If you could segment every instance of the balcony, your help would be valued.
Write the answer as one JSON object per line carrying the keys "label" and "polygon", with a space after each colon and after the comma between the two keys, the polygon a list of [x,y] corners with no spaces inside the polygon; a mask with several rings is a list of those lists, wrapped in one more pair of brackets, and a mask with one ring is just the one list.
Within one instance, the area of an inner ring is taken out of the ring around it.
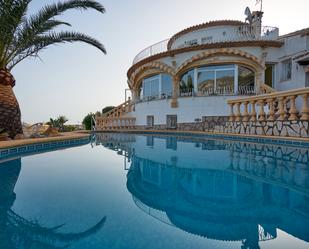
{"label": "balcony", "polygon": [[[254,86],[248,86],[250,85],[246,86],[238,86],[237,90],[235,93],[235,89],[231,87],[225,86],[227,87],[217,87],[216,89],[212,88],[208,88],[207,90],[201,91],[196,91],[193,89],[180,89],[177,97],[183,98],[186,97],[198,97],[219,96],[249,96],[256,95],[256,90]],[[148,102],[153,101],[164,100],[171,99],[173,95],[169,95],[163,94],[161,96],[155,95],[157,96],[152,96],[142,97],[138,99],[135,100],[134,103]]]}
{"label": "balcony", "polygon": [[[218,43],[225,42],[255,41],[276,40],[279,34],[279,29],[275,27],[265,26],[258,27],[254,28],[248,25],[241,25],[236,28],[234,35],[229,35],[222,37],[217,38],[211,37],[201,37],[198,39],[194,39],[186,42],[173,49],[179,49],[183,48],[196,46],[201,45]],[[170,39],[167,39],[150,46],[146,48],[136,55],[133,61],[133,65],[147,58],[155,55],[161,53],[169,51],[168,47],[168,43]]]}

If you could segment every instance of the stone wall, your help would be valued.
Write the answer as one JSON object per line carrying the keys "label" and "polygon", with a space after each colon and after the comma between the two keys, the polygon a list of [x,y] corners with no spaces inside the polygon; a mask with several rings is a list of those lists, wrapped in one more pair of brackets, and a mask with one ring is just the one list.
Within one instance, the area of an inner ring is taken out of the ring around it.
{"label": "stone wall", "polygon": [[165,125],[154,125],[153,127],[141,126],[137,126],[136,129],[167,130],[190,131],[202,131],[218,133],[236,134],[253,135],[269,136],[292,137],[296,137],[309,138],[309,126],[308,121],[272,121],[274,122],[265,121],[235,122],[229,122],[227,117],[209,116],[207,117],[203,117],[201,121],[194,122],[188,123],[178,123],[176,128],[170,129]]}
{"label": "stone wall", "polygon": [[308,121],[290,121],[274,121],[272,122],[268,121],[240,122],[228,122],[223,126],[216,126],[214,130],[216,132],[228,133],[235,134],[258,135],[269,136],[294,137],[298,137],[309,138]]}
{"label": "stone wall", "polygon": [[205,116],[200,120],[195,122],[181,123],[177,123],[177,127],[175,128],[168,128],[166,124],[154,125],[153,127],[149,127],[141,125],[140,126],[136,126],[137,129],[141,129],[162,130],[169,130],[190,131],[201,131],[214,132],[216,128],[220,127],[224,127],[228,120],[228,117],[224,116]]}

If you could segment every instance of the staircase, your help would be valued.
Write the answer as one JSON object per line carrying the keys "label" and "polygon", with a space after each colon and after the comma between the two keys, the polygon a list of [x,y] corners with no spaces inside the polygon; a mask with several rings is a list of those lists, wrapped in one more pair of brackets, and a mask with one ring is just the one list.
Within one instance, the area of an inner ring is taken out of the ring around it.
{"label": "staircase", "polygon": [[129,100],[125,102],[114,108],[108,112],[99,117],[100,116],[95,116],[95,130],[97,131],[112,130],[119,130],[134,129],[135,127],[135,123],[136,119],[134,117],[130,117],[126,114],[131,113],[133,104],[131,100]]}

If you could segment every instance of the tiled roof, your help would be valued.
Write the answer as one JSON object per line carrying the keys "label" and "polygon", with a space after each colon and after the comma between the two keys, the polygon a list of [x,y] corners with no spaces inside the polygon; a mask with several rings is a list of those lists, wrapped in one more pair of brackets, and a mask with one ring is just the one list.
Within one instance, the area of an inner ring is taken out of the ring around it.
{"label": "tiled roof", "polygon": [[130,78],[131,74],[138,68],[143,65],[152,61],[158,60],[158,59],[169,56],[173,56],[177,54],[193,51],[203,50],[208,49],[221,48],[242,47],[280,47],[284,44],[280,41],[273,41],[257,40],[253,40],[251,41],[242,41],[224,42],[208,44],[199,45],[166,51],[146,58],[131,66],[128,71],[127,74],[128,78]]}

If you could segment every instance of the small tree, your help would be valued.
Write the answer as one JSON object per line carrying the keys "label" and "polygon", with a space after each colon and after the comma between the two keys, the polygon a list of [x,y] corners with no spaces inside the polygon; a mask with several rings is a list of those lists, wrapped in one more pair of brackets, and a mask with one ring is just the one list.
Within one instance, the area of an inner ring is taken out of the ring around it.
{"label": "small tree", "polygon": [[91,130],[91,126],[93,113],[90,113],[86,115],[83,120],[82,123],[85,127],[86,130]]}

